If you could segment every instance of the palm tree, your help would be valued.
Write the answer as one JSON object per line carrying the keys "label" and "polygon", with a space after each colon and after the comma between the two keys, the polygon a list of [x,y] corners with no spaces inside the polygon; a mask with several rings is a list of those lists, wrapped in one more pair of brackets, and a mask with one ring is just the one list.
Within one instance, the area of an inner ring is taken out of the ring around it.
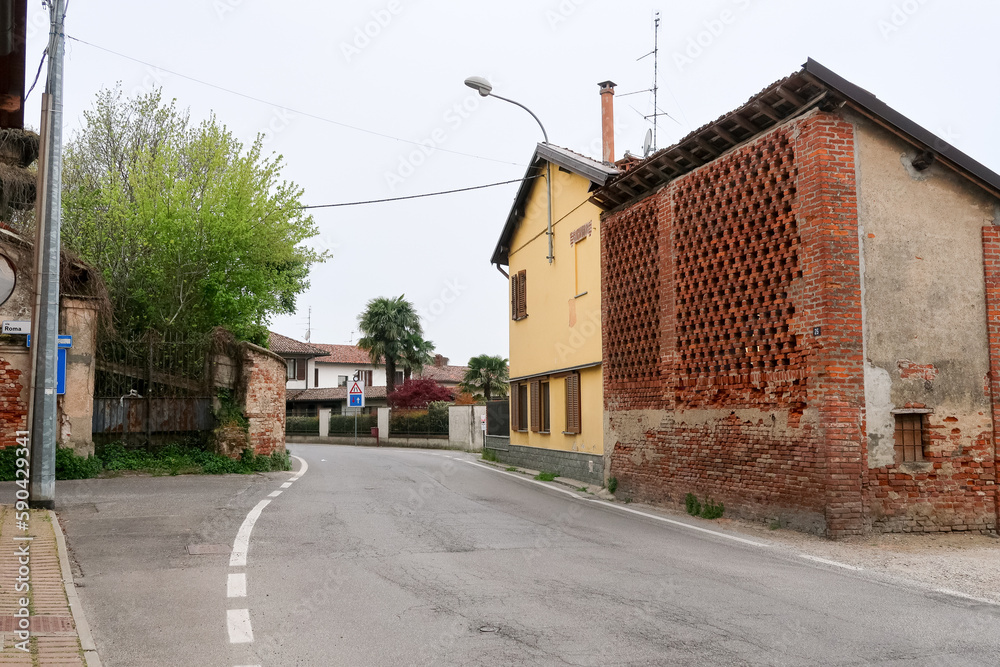
{"label": "palm tree", "polygon": [[494,394],[500,398],[506,397],[508,389],[509,372],[506,357],[484,355],[475,356],[469,360],[468,368],[459,386],[462,390],[473,394],[481,392],[485,400],[489,402]]}
{"label": "palm tree", "polygon": [[433,359],[431,355],[434,350],[433,342],[425,340],[420,333],[414,332],[404,340],[400,360],[404,373],[404,381],[408,381],[413,373],[420,374],[424,366],[431,363]]}
{"label": "palm tree", "polygon": [[412,335],[422,336],[422,330],[418,316],[412,304],[401,295],[395,298],[381,297],[371,299],[366,305],[365,311],[358,316],[359,326],[362,336],[357,343],[358,347],[368,352],[373,366],[384,363],[386,371],[386,387],[387,395],[395,391],[395,375],[397,363],[401,358]]}

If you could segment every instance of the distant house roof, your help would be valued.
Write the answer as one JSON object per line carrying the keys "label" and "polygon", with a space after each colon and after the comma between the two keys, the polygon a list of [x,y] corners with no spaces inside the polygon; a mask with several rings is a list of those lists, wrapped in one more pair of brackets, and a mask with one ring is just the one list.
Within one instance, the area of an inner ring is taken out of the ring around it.
{"label": "distant house roof", "polygon": [[439,384],[447,386],[456,385],[462,381],[465,373],[469,368],[466,366],[456,366],[446,365],[442,366],[430,365],[426,365],[420,374],[414,377],[422,379],[429,379],[433,380]]}
{"label": "distant house roof", "polygon": [[271,331],[269,333],[268,348],[277,354],[283,356],[307,356],[314,357],[325,356],[329,353],[319,347],[284,336]]}
{"label": "distant house roof", "polygon": [[313,346],[321,349],[326,352],[328,356],[318,361],[325,363],[360,364],[371,364],[370,356],[367,351],[361,349],[353,345],[344,345],[322,344],[317,343]]}
{"label": "distant house roof", "polygon": [[593,187],[602,186],[609,180],[620,173],[619,169],[612,165],[600,162],[565,148],[546,143],[539,143],[537,145],[495,248],[491,260],[492,265],[508,265],[509,244],[518,223],[524,217],[528,196],[534,183],[535,177],[540,176],[545,163],[549,162],[590,180]]}
{"label": "distant house roof", "polygon": [[1000,195],[1000,176],[945,141],[888,106],[871,93],[853,84],[812,59],[808,59],[801,70],[770,85],[743,105],[694,131],[672,146],[658,151],[597,190],[591,201],[605,210],[611,210],[641,198],[674,179],[712,161],[724,153],[766,131],[814,108],[829,110],[842,106],[849,107],[891,130],[924,151],[928,157],[937,159],[995,195]]}
{"label": "distant house roof", "polygon": [[[343,400],[347,400],[348,387],[337,387],[335,388],[317,388],[298,390],[289,390],[286,395],[286,401],[293,402],[302,402],[309,401],[313,402]],[[386,399],[386,386],[366,386],[364,389],[366,399]]]}

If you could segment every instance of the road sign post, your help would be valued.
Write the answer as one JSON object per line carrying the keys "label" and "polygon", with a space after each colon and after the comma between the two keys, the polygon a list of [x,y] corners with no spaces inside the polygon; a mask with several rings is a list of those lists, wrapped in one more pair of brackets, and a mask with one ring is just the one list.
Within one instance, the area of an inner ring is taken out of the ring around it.
{"label": "road sign post", "polygon": [[354,440],[355,447],[357,444],[357,420],[358,414],[365,406],[364,385],[364,381],[356,380],[350,384],[348,395],[348,406],[355,409]]}

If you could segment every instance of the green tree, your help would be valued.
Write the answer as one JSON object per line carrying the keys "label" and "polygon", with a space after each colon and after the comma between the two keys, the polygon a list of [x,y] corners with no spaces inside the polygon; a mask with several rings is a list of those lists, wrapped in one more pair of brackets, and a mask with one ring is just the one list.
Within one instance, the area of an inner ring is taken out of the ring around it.
{"label": "green tree", "polygon": [[507,359],[499,356],[491,356],[485,354],[470,358],[468,368],[458,388],[473,395],[481,394],[486,401],[492,400],[493,397],[502,398],[506,397],[508,392],[509,371]]}
{"label": "green tree", "polygon": [[93,108],[84,113],[83,127],[66,146],[64,163],[63,242],[101,270],[111,296],[114,326],[123,334],[140,334],[146,330],[203,332],[222,325],[239,337],[266,345],[266,325],[273,314],[294,312],[296,296],[307,288],[310,265],[326,257],[301,244],[318,232],[311,218],[301,210],[301,188],[281,178],[282,157],[263,155],[260,135],[248,148],[214,117],[193,125],[187,112],[178,110],[175,101],[164,103],[159,90],[134,98],[124,98],[120,88],[98,92]]}
{"label": "green tree", "polygon": [[[395,391],[395,374],[397,365],[415,364],[419,356],[416,343],[418,339],[422,341],[423,331],[417,314],[413,304],[405,299],[405,294],[395,298],[381,297],[371,299],[366,305],[366,310],[357,317],[362,335],[356,346],[368,352],[373,365],[385,364],[388,396]],[[406,354],[409,361],[402,361]]]}
{"label": "green tree", "polygon": [[430,364],[433,360],[432,354],[435,348],[431,341],[424,340],[420,333],[412,332],[403,342],[400,360],[404,373],[404,381],[410,380],[412,375],[421,373],[424,365]]}

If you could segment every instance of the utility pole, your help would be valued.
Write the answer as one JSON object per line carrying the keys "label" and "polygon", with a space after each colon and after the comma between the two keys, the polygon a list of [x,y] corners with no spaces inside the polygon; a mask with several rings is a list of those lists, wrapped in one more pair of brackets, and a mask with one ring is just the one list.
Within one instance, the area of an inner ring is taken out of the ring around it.
{"label": "utility pole", "polygon": [[29,507],[53,509],[55,496],[55,459],[57,424],[57,346],[58,340],[61,199],[62,109],[65,0],[46,0],[51,16],[48,48],[48,71],[42,106],[35,250],[35,288],[32,318],[31,375],[31,391],[29,401],[30,457]]}

